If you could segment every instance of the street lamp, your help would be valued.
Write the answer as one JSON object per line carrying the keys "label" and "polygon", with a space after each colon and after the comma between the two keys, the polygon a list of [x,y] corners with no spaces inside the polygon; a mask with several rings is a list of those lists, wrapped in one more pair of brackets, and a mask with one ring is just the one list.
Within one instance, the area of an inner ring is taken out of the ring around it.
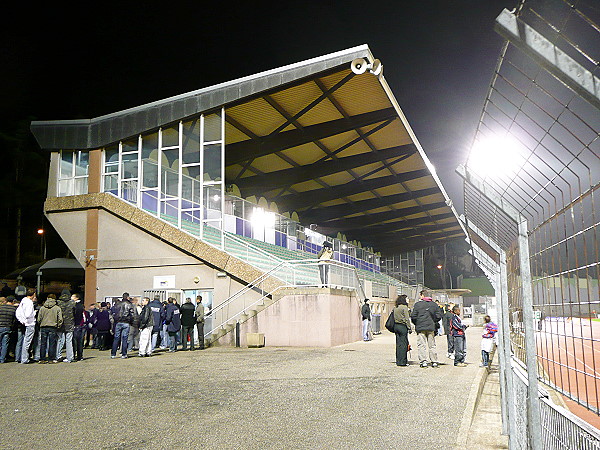
{"label": "street lamp", "polygon": [[45,231],[42,227],[37,230],[37,234],[41,237],[40,248],[40,252],[43,260],[47,259],[46,258],[46,254],[45,235]]}
{"label": "street lamp", "polygon": [[[439,264],[436,266],[439,271],[440,269],[440,277],[442,281],[442,285],[444,286],[445,289],[445,277],[443,272],[444,266],[441,264]],[[445,269],[445,270],[448,274],[450,282],[450,289],[453,289],[452,282],[452,277],[448,269]]]}

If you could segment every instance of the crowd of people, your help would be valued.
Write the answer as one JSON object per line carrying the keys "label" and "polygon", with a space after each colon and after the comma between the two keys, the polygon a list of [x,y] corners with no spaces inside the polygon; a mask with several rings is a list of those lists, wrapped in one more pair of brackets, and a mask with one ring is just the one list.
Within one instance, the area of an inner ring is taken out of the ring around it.
{"label": "crowd of people", "polygon": [[[446,335],[447,341],[447,358],[453,361],[455,367],[466,367],[466,340],[465,331],[468,326],[463,323],[460,316],[460,306],[451,304],[441,305],[430,297],[427,291],[423,290],[420,294],[420,298],[414,305],[410,312],[406,295],[398,295],[393,312],[394,325],[393,330],[396,337],[396,365],[401,366],[408,366],[407,356],[409,349],[408,335],[415,331],[417,335],[418,358],[420,367],[424,368],[430,366],[434,368],[439,367],[439,362],[435,338],[440,335]],[[484,318],[484,331],[481,344],[482,367],[486,367],[490,364],[489,357],[495,343],[495,339],[498,328],[487,314]],[[365,315],[363,307],[363,320]]]}
{"label": "crowd of people", "polygon": [[0,364],[11,360],[23,364],[36,362],[42,364],[64,362],[70,363],[83,360],[84,348],[91,348],[110,352],[111,358],[117,358],[119,350],[121,359],[129,358],[129,352],[138,352],[139,357],[150,357],[159,349],[175,352],[179,350],[196,350],[195,342],[197,337],[198,349],[204,349],[204,325],[206,312],[200,295],[195,303],[188,297],[181,306],[173,296],[162,302],[159,295],[152,299],[145,297],[139,300],[126,293],[114,303],[102,302],[85,308],[79,294],[63,290],[57,299],[56,294],[48,294],[43,302],[38,300],[35,289],[29,288],[23,296],[8,295],[0,298]]}

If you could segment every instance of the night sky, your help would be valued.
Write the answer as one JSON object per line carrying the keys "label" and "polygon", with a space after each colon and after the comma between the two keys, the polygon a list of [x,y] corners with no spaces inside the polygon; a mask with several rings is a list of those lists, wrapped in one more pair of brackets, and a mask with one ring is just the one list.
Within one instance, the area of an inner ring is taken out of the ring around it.
{"label": "night sky", "polygon": [[517,0],[409,1],[292,2],[224,2],[162,3],[158,9],[145,2],[120,2],[118,6],[108,6],[109,2],[97,2],[92,6],[79,2],[80,8],[34,7],[6,13],[0,44],[3,66],[0,76],[3,120],[30,117],[39,120],[91,118],[362,44],[368,44],[376,58],[382,61],[386,78],[423,147],[435,166],[444,186],[462,213],[462,186],[453,169],[465,160],[502,43],[502,38],[493,31],[494,20],[504,7],[512,9]]}

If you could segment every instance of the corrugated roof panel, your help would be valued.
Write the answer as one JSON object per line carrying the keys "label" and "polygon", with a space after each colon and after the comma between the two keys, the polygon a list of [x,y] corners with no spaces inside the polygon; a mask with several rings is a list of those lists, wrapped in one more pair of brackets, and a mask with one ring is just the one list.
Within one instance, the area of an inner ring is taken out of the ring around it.
{"label": "corrugated roof panel", "polygon": [[226,144],[229,144],[242,141],[249,139],[249,136],[240,131],[232,125],[226,122],[225,127]]}
{"label": "corrugated roof panel", "polygon": [[281,153],[290,158],[296,162],[301,165],[311,164],[317,161],[325,155],[321,149],[314,143],[311,142],[306,144],[281,151]]}
{"label": "corrugated roof panel", "polygon": [[334,92],[333,96],[347,114],[351,116],[377,110],[385,109],[390,107],[391,103],[376,77],[370,74],[363,74],[353,78],[347,83]]}
{"label": "corrugated roof panel", "polygon": [[272,172],[277,170],[281,170],[290,168],[294,166],[283,159],[275,155],[270,155],[258,158],[253,160],[251,166],[265,173]]}
{"label": "corrugated roof panel", "polygon": [[259,136],[266,136],[285,122],[281,115],[276,111],[262,98],[258,98],[251,101],[228,109],[227,114],[255,134]]}
{"label": "corrugated roof panel", "polygon": [[[373,171],[378,170],[380,172],[384,172],[385,176],[388,176],[389,174],[384,168],[381,162],[376,162],[374,163],[368,164],[357,167],[351,170],[356,174],[361,177]],[[373,174],[363,179],[370,179],[372,178],[377,174]]]}
{"label": "corrugated roof panel", "polygon": [[375,190],[376,193],[382,196],[386,196],[398,194],[407,192],[405,188],[399,183],[395,183]]}
{"label": "corrugated roof panel", "polygon": [[328,91],[330,89],[342,80],[351,73],[350,64],[348,64],[348,68],[324,77],[319,78],[320,81]]}
{"label": "corrugated roof panel", "polygon": [[409,144],[413,142],[400,120],[396,119],[384,128],[374,133],[368,137],[369,141],[377,148],[384,148]]}
{"label": "corrugated roof panel", "polygon": [[293,189],[299,192],[305,192],[317,189],[320,189],[324,186],[322,186],[314,180],[310,180],[302,183],[300,183],[293,185]]}
{"label": "corrugated roof panel", "polygon": [[428,177],[422,177],[417,179],[411,180],[404,183],[407,188],[413,191],[430,188],[435,187],[435,183],[432,178]]}
{"label": "corrugated roof panel", "polygon": [[324,99],[299,118],[298,121],[304,127],[325,121],[340,119],[344,117],[329,99]]}
{"label": "corrugated roof panel", "polygon": [[329,185],[333,186],[347,183],[355,179],[349,172],[343,171],[344,172],[339,172],[328,176],[320,177],[320,180],[324,182]]}
{"label": "corrugated roof panel", "polygon": [[375,198],[374,194],[370,191],[366,191],[366,192],[359,193],[351,196],[348,196],[348,199],[355,201],[365,200]]}

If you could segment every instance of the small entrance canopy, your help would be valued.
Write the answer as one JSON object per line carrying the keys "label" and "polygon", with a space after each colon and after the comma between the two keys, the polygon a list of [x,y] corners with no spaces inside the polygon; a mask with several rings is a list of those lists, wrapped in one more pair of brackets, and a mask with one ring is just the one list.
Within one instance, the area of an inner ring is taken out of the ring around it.
{"label": "small entrance canopy", "polygon": [[7,279],[16,279],[20,277],[23,281],[29,281],[36,280],[39,272],[41,272],[41,278],[45,280],[60,281],[70,281],[83,280],[85,271],[84,269],[76,259],[62,258],[56,258],[51,260],[33,265],[14,271],[6,276]]}

